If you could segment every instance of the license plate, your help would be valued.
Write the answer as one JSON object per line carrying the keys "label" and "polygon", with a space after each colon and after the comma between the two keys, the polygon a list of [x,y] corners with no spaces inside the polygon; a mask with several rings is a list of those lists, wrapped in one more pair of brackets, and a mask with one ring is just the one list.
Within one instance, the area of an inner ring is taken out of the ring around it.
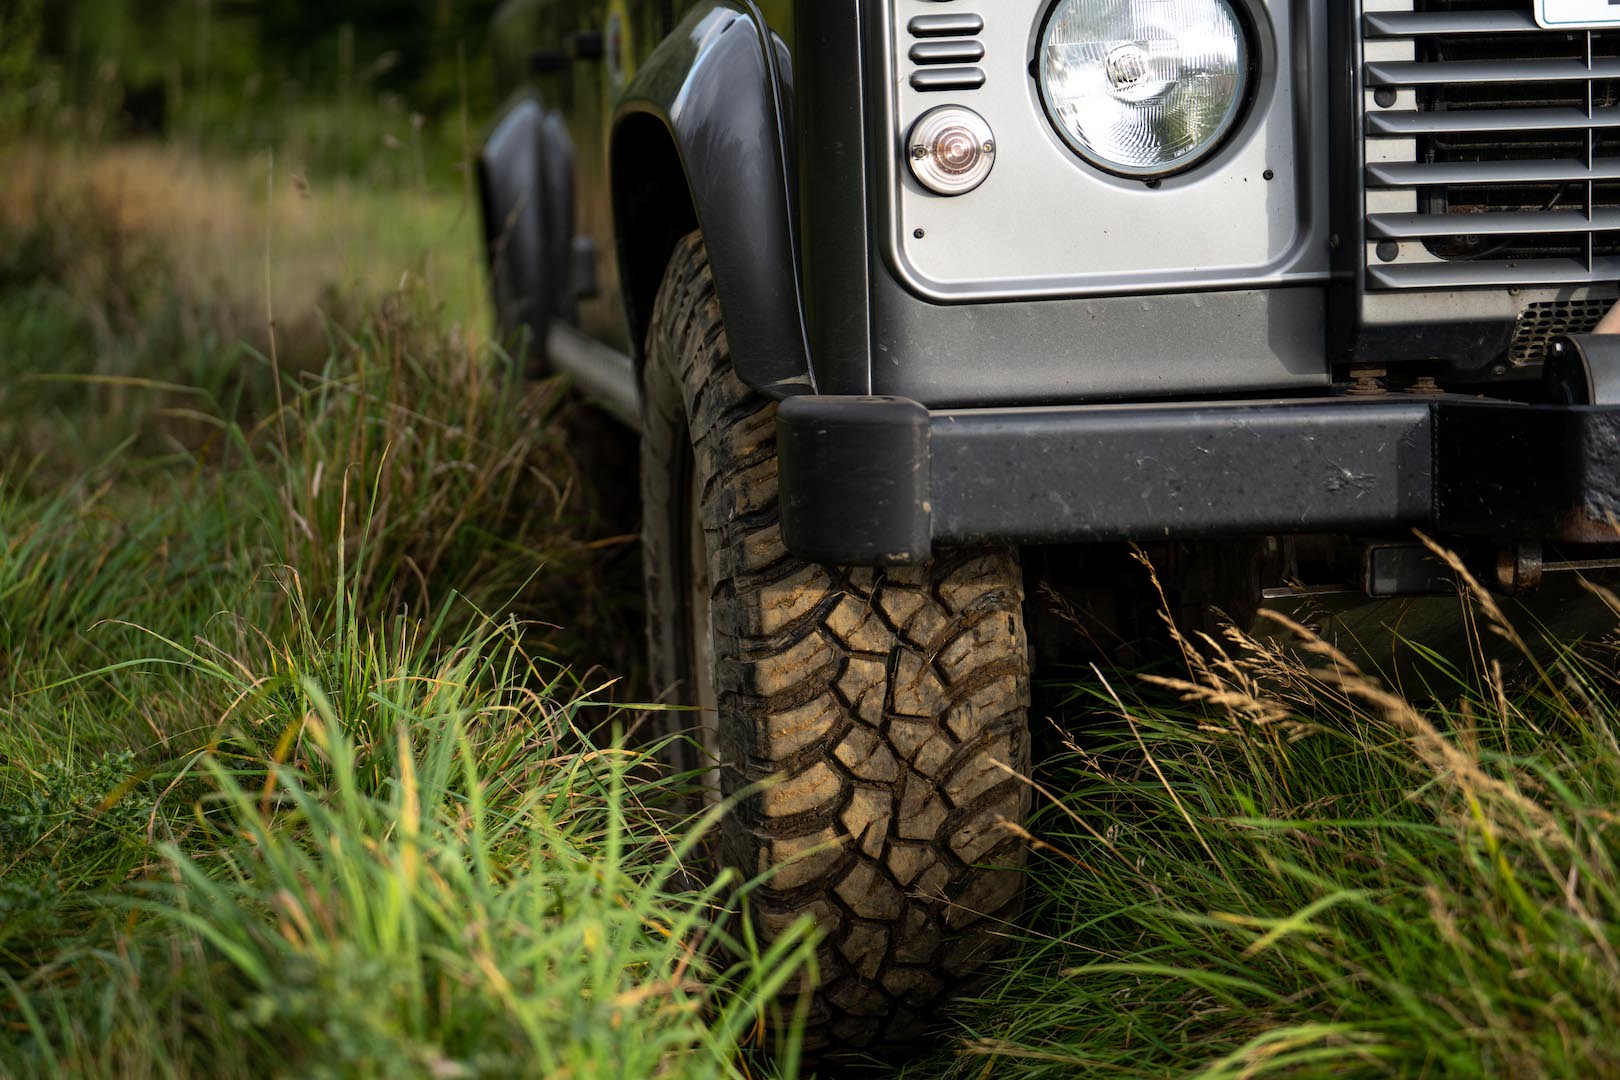
{"label": "license plate", "polygon": [[1576,29],[1620,26],[1620,0],[1536,0],[1536,18],[1540,26],[1551,29]]}

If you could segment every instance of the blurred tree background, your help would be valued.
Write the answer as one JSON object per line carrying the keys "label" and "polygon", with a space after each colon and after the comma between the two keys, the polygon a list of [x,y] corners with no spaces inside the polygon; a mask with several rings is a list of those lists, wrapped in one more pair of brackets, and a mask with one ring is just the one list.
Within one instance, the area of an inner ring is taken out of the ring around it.
{"label": "blurred tree background", "polygon": [[33,134],[58,139],[103,139],[134,135],[195,141],[200,148],[236,152],[288,146],[312,174],[422,176],[461,152],[463,116],[487,117],[494,89],[487,43],[490,21],[501,0],[0,0],[0,137]]}

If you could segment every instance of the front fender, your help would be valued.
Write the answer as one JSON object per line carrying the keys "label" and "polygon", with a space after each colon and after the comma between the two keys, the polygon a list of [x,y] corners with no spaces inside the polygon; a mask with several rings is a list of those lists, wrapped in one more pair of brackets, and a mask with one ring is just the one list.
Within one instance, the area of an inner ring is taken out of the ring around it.
{"label": "front fender", "polygon": [[[710,0],[697,6],[643,64],[616,111],[610,157],[620,273],[634,348],[643,349],[658,285],[679,236],[669,222],[694,222],[703,232],[737,373],[746,384],[776,398],[814,392],[814,380],[806,335],[797,246],[793,173],[790,59],[751,0]],[[659,161],[668,160],[678,175],[666,176]],[[668,190],[683,181],[685,191]]]}
{"label": "front fender", "polygon": [[571,322],[576,318],[570,254],[574,230],[573,145],[564,121],[556,112],[546,109],[535,94],[524,92],[510,99],[478,154],[477,169],[487,257],[500,330],[510,341],[522,333],[535,354],[543,353],[550,322],[554,319]]}

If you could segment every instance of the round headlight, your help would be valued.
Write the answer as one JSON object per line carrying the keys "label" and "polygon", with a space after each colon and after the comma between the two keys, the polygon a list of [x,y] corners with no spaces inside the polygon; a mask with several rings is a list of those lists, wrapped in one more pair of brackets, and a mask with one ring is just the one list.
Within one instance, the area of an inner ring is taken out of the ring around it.
{"label": "round headlight", "polygon": [[1243,27],[1229,0],[1059,0],[1048,21],[1038,55],[1041,94],[1050,117],[1063,139],[1086,160],[1105,170],[1134,177],[1157,178],[1189,167],[1210,153],[1238,121],[1247,86],[1247,44]]}

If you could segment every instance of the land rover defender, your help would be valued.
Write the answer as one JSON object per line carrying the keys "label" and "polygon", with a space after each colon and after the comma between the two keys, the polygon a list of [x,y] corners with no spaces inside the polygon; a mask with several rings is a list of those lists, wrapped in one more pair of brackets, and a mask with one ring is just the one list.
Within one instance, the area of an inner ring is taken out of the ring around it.
{"label": "land rover defender", "polygon": [[1127,542],[1176,552],[1165,586],[1182,609],[1244,606],[1264,588],[1332,584],[1387,598],[1434,590],[1440,580],[1414,529],[1466,554],[1493,588],[1529,591],[1552,569],[1613,563],[1620,534],[1620,341],[1591,333],[1615,301],[1620,273],[1620,6],[1600,0],[512,0],[497,16],[494,59],[506,103],[481,150],[477,170],[501,329],[614,413],[640,442],[649,636],[655,680],[692,718],[692,764],[741,801],[722,827],[722,857],[748,875],[769,874],[753,913],[766,936],[808,914],[824,934],[810,1029],[820,1047],[884,1049],[916,1036],[940,1002],[980,971],[1017,909],[1029,788],[1032,580],[1097,573],[1098,551]]}

